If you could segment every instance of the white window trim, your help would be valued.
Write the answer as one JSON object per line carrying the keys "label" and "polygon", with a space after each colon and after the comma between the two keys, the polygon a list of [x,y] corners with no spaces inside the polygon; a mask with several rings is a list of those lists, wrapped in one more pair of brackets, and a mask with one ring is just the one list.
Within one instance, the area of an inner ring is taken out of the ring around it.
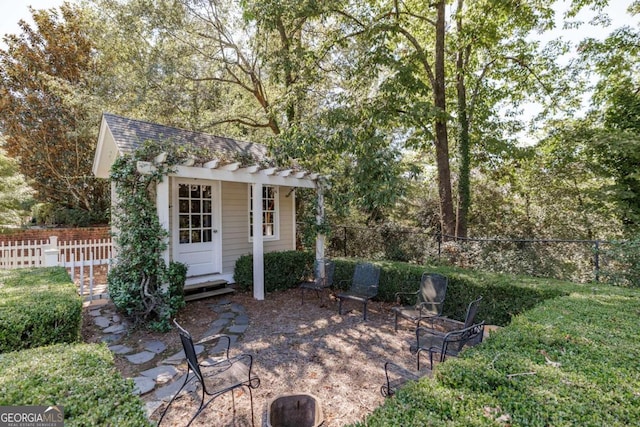
{"label": "white window trim", "polygon": [[[275,203],[274,210],[274,234],[270,236],[263,236],[263,241],[276,241],[280,240],[280,207],[279,194],[280,196],[279,186],[267,185],[263,185],[263,188],[269,187],[274,189],[274,199]],[[248,216],[247,230],[248,236],[248,241],[253,243],[253,238],[251,234],[252,227],[250,219],[252,211],[251,208],[251,198],[253,185],[249,184],[247,190],[248,200],[247,198]]]}

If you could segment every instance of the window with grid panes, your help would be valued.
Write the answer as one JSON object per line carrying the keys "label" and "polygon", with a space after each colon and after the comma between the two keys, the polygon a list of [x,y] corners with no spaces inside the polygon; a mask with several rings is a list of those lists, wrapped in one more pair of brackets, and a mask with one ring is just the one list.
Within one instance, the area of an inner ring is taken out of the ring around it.
{"label": "window with grid panes", "polygon": [[182,244],[197,243],[206,243],[212,241],[212,187],[208,185],[179,184],[178,189],[179,218],[179,241]]}
{"label": "window with grid panes", "polygon": [[[262,186],[262,224],[263,236],[267,238],[277,238],[277,214],[278,204],[276,187],[272,186]],[[250,207],[249,220],[249,234],[252,239],[253,236],[253,220],[254,216],[253,211],[253,186],[249,185],[249,203]]]}

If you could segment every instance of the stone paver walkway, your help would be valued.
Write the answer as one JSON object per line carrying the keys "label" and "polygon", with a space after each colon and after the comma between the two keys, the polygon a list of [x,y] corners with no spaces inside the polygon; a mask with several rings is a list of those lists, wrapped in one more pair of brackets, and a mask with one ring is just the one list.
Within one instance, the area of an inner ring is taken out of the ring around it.
{"label": "stone paver walkway", "polygon": [[[182,350],[172,355],[166,355],[167,346],[164,342],[157,340],[152,340],[142,343],[141,347],[137,350],[119,343],[126,333],[128,324],[115,311],[112,305],[91,308],[89,313],[95,323],[103,332],[102,341],[108,344],[110,350],[115,354],[122,356],[135,367],[157,359],[157,365],[153,368],[139,371],[134,369],[139,374],[131,378],[135,385],[135,392],[145,398],[147,414],[149,417],[164,401],[168,401],[178,390],[184,381],[186,373],[186,359]],[[217,334],[225,334],[230,336],[232,347],[249,326],[249,319],[244,307],[227,299],[221,299],[207,304],[213,312],[217,313],[217,318],[211,324],[203,337],[194,337],[195,342]],[[204,353],[208,357],[217,357],[226,349],[226,341],[215,340],[209,343],[195,345],[196,351],[199,355]]]}

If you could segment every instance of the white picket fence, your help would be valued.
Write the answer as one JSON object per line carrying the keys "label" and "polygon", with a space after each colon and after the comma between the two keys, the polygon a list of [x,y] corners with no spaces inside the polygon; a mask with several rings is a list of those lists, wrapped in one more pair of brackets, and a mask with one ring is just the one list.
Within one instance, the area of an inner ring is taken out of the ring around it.
{"label": "white picket fence", "polygon": [[58,240],[57,236],[51,236],[48,240],[12,242],[0,242],[0,269],[8,269],[53,266],[63,266],[68,270],[72,280],[78,285],[78,292],[86,300],[90,300],[108,298],[106,286],[106,275],[109,269],[112,256],[112,239],[97,239],[65,242]]}

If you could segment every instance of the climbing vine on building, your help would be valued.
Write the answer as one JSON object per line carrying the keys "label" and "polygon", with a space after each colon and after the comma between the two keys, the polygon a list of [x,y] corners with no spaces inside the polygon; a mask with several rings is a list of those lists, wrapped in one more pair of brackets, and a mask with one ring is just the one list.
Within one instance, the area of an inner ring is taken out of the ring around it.
{"label": "climbing vine on building", "polygon": [[[176,262],[171,262],[167,265],[162,256],[167,247],[168,232],[160,225],[155,204],[155,193],[156,185],[165,179],[175,165],[186,159],[190,155],[184,150],[178,150],[166,144],[148,142],[132,154],[123,156],[117,159],[112,167],[110,177],[115,186],[116,199],[112,214],[112,223],[116,231],[114,238],[117,246],[117,260],[108,277],[109,293],[118,310],[122,312],[136,324],[145,324],[154,330],[165,331],[170,329],[170,320],[185,303],[183,291],[187,270],[186,265]],[[167,153],[165,161],[154,163],[148,172],[143,174],[138,169],[138,162],[151,162],[162,153]]]}

